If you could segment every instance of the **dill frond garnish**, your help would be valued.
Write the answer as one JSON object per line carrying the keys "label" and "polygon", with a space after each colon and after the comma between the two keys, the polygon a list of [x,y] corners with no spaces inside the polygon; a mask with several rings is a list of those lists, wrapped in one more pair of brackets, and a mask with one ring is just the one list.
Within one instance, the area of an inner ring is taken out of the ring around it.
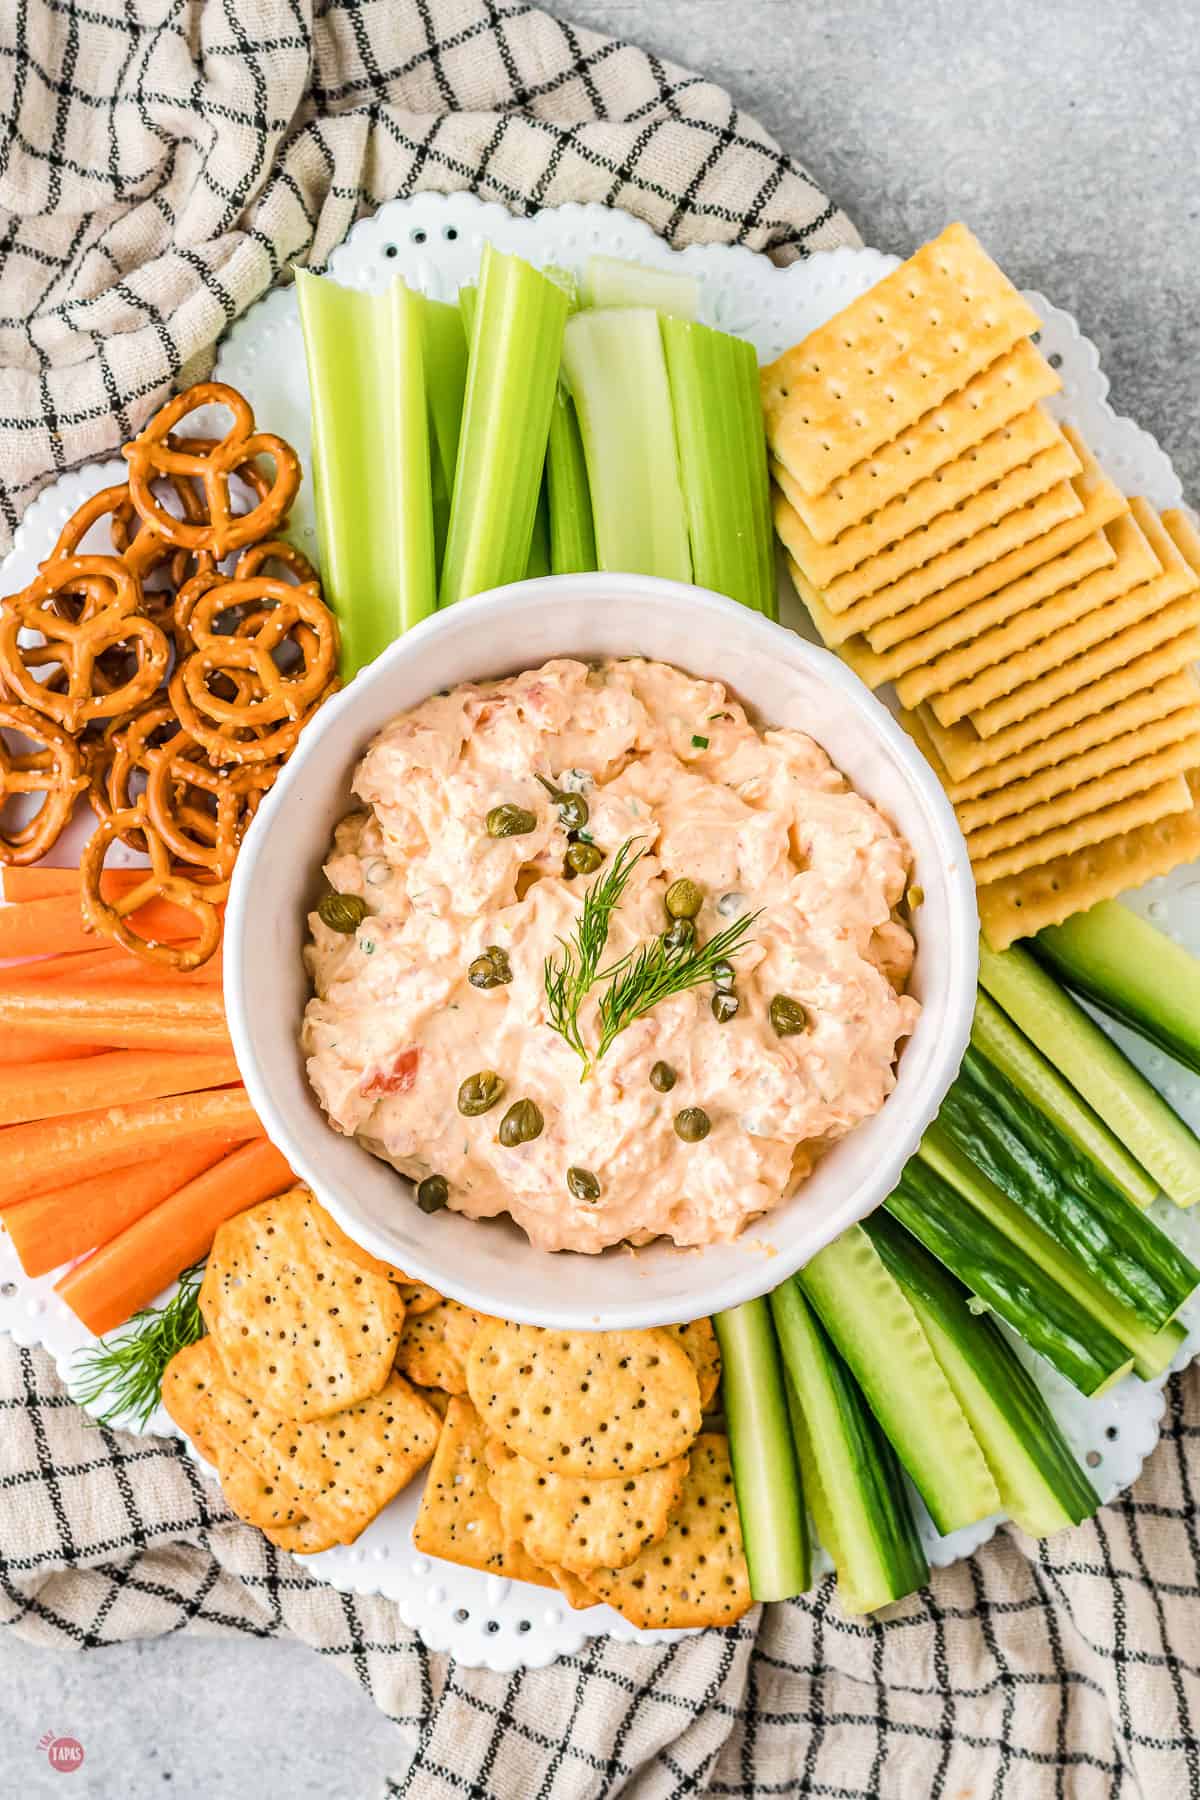
{"label": "dill frond garnish", "polygon": [[[618,850],[607,870],[585,893],[582,908],[570,940],[558,939],[562,954],[547,958],[544,965],[545,992],[551,1026],[582,1060],[584,1080],[623,1030],[663,1000],[714,978],[717,966],[742,950],[759,913],[742,916],[702,945],[669,947],[662,937],[655,938],[602,970],[600,965],[606,948],[612,915],[620,903],[633,870],[645,852],[633,846],[640,840],[628,839]],[[597,982],[607,983],[599,1001],[600,1041],[594,1053],[587,1047],[578,1015],[584,999]]]}
{"label": "dill frond garnish", "polygon": [[633,847],[640,840],[626,839],[603,874],[587,890],[570,941],[560,938],[561,956],[546,958],[544,968],[545,990],[551,1025],[585,1063],[585,1075],[591,1058],[582,1037],[578,1015],[581,1004],[597,978],[607,942],[612,912],[618,907],[633,870],[645,852]]}
{"label": "dill frond garnish", "polygon": [[747,935],[760,913],[743,915],[702,945],[671,950],[661,937],[650,941],[617,968],[599,1003],[601,1035],[594,1059],[598,1063],[621,1032],[661,1001],[707,981],[713,981],[717,965],[732,958],[744,947]]}
{"label": "dill frond garnish", "polygon": [[[84,1353],[78,1377],[71,1383],[72,1397],[103,1422],[144,1427],[160,1403],[163,1372],[174,1355],[203,1336],[204,1326],[197,1302],[205,1265],[201,1262],[180,1274],[178,1291],[161,1307],[139,1310],[116,1335],[102,1339]],[[100,1401],[106,1402],[103,1412],[95,1412]]]}

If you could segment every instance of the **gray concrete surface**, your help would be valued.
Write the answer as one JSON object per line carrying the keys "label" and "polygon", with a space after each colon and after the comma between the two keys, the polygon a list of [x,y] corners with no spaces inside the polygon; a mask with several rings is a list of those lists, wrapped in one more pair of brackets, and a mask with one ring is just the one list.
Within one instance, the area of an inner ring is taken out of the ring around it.
{"label": "gray concrete surface", "polygon": [[[871,244],[905,253],[955,215],[968,220],[1015,278],[1075,312],[1101,351],[1118,408],[1139,418],[1171,453],[1194,500],[1200,493],[1200,205],[1193,97],[1200,74],[1200,43],[1175,0],[1008,0],[993,9],[911,0],[560,0],[559,9],[586,25],[634,38],[723,82],[838,196]],[[395,1731],[345,1678],[302,1649],[278,1644],[174,1638],[78,1658],[36,1652],[0,1634],[0,1796],[84,1793],[105,1800],[243,1800],[319,1794],[327,1800],[368,1800],[404,1760]],[[75,1736],[85,1745],[86,1765],[64,1783],[35,1748],[47,1728]]]}

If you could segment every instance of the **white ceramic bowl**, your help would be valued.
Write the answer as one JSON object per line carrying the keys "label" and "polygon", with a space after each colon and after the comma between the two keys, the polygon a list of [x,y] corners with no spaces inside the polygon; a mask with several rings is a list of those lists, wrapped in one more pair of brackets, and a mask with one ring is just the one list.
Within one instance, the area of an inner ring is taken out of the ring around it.
{"label": "white ceramic bowl", "polygon": [[[951,809],[927,764],[885,709],[837,659],[724,597],[686,585],[627,575],[589,574],[527,581],[459,604],[411,630],[322,709],[258,814],[239,857],[227,913],[225,994],[235,1053],[253,1103],[270,1137],[347,1232],[372,1252],[477,1309],[529,1323],[603,1329],[682,1321],[742,1302],[771,1289],[885,1197],[943,1098],[967,1042],[975,994],[978,919],[967,855]],[[336,823],[352,806],[350,776],[370,740],[388,720],[443,688],[535,667],[554,656],[599,657],[637,654],[665,661],[698,676],[719,677],[762,723],[803,729],[908,838],[925,899],[916,916],[917,951],[911,984],[924,1010],[900,1057],[897,1086],[881,1110],[827,1154],[793,1199],[750,1227],[739,1242],[683,1251],[665,1243],[597,1256],[536,1251],[510,1219],[474,1222],[448,1210],[427,1217],[411,1200],[411,1183],[328,1125],[307,1082],[297,1038],[309,989],[302,961],[307,913],[324,887],[320,870]]]}

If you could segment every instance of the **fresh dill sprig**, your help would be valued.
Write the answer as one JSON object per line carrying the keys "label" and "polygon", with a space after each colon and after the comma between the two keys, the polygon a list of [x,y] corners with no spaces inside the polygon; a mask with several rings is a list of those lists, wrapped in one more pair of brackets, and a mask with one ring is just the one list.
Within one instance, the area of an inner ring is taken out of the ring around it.
{"label": "fresh dill sprig", "polygon": [[596,980],[608,938],[611,915],[619,905],[633,871],[645,850],[633,848],[640,840],[632,837],[623,843],[604,872],[584,894],[583,904],[569,941],[559,938],[562,955],[545,959],[544,977],[547,1006],[552,1028],[559,1033],[585,1064],[585,1072],[590,1059],[581,1031],[578,1014],[584,998]]}
{"label": "fresh dill sprig", "polygon": [[601,1034],[594,1060],[599,1063],[618,1034],[663,1000],[714,978],[717,964],[732,959],[745,945],[746,937],[760,913],[743,915],[702,945],[672,950],[661,937],[653,939],[616,969],[599,1002]]}
{"label": "fresh dill sprig", "polygon": [[[203,1336],[204,1327],[197,1300],[205,1266],[201,1261],[181,1274],[177,1292],[161,1307],[139,1310],[117,1334],[100,1340],[84,1354],[77,1377],[71,1384],[72,1396],[101,1422],[144,1427],[160,1403],[163,1373],[174,1355]],[[103,1411],[95,1410],[101,1401],[105,1402]]]}

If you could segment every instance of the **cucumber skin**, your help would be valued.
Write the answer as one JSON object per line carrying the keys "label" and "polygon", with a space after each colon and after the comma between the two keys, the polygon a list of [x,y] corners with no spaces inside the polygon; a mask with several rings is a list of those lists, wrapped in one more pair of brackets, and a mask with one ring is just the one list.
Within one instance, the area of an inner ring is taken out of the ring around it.
{"label": "cucumber skin", "polygon": [[811,1549],[805,1505],[788,1415],[784,1379],[768,1301],[763,1297],[713,1317],[722,1357],[722,1393],[737,1500],[753,1599],[767,1601],[789,1599],[805,1592],[811,1584]]}
{"label": "cucumber skin", "polygon": [[[1025,1461],[1052,1496],[1051,1513],[1037,1519],[1009,1504],[1008,1510],[1018,1524],[1037,1537],[1090,1518],[1102,1502],[1075,1458],[1036,1385],[990,1316],[970,1313],[966,1290],[885,1210],[867,1221],[866,1228],[885,1263],[919,1308],[926,1306],[1005,1418],[1015,1442],[1017,1458]],[[992,1469],[1003,1494],[1006,1488],[1000,1470]]]}
{"label": "cucumber skin", "polygon": [[[989,1516],[999,1508],[999,1493],[959,1404],[927,1342],[911,1304],[885,1268],[861,1226],[853,1226],[818,1253],[795,1278],[848,1365],[882,1429],[921,1496],[937,1529],[943,1535]],[[894,1361],[883,1370],[873,1347],[885,1339]],[[930,1444],[934,1409],[941,1409],[940,1435],[935,1452]],[[924,1385],[924,1409],[914,1408],[913,1395]],[[871,1280],[886,1292],[870,1293]]]}
{"label": "cucumber skin", "polygon": [[1139,1210],[1152,1205],[1160,1188],[1103,1121],[982,988],[978,990],[971,1042],[1011,1083]]}
{"label": "cucumber skin", "polygon": [[1155,1330],[1172,1318],[1200,1282],[1200,1274],[1166,1234],[1130,1206],[1050,1123],[974,1048],[968,1048],[961,1069],[939,1112],[939,1124],[970,1160],[1065,1249],[1070,1251],[1101,1285]]}
{"label": "cucumber skin", "polygon": [[[848,1612],[870,1612],[907,1596],[927,1583],[929,1572],[898,1461],[855,1382],[794,1279],[771,1294],[770,1303],[783,1359],[798,1455],[818,1534],[836,1564],[839,1597]],[[830,1411],[835,1412],[847,1464],[832,1484],[828,1459],[824,1468],[810,1421],[820,1398],[822,1389]]]}
{"label": "cucumber skin", "polygon": [[976,1215],[987,1219],[1010,1242],[1028,1265],[1039,1267],[1054,1287],[1066,1293],[1090,1320],[1090,1331],[1118,1341],[1132,1357],[1135,1370],[1143,1379],[1152,1379],[1168,1369],[1187,1332],[1174,1320],[1155,1332],[1096,1282],[1089,1272],[977,1169],[935,1122],[928,1128],[919,1150],[920,1161],[929,1165],[962,1196]]}
{"label": "cucumber skin", "polygon": [[1143,918],[1114,901],[1103,901],[1057,927],[1047,927],[1032,940],[1033,951],[1071,988],[1084,995],[1106,1013],[1159,1046],[1196,1073],[1200,1073],[1200,962]]}
{"label": "cucumber skin", "polygon": [[1025,1257],[995,1225],[975,1212],[953,1187],[919,1158],[908,1163],[895,1190],[885,1203],[886,1210],[930,1252],[1084,1395],[1096,1394],[1129,1366],[1129,1353],[1113,1335],[1097,1325],[1082,1306]]}
{"label": "cucumber skin", "polygon": [[996,954],[981,939],[979,949],[979,981],[1011,1018],[1057,1066],[1177,1205],[1190,1206],[1200,1200],[1200,1141],[1142,1074],[1081,1007],[1030,954],[1017,947]]}

